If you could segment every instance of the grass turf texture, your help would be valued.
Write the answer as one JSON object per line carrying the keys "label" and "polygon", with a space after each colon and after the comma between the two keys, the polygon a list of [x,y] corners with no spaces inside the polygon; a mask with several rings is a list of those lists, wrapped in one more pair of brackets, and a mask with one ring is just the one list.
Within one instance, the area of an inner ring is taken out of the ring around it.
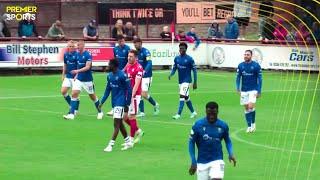
{"label": "grass turf texture", "polygon": [[[189,119],[190,112],[185,105],[181,120],[174,121],[170,118],[177,112],[178,98],[177,74],[171,81],[167,80],[168,71],[155,71],[151,90],[153,98],[160,103],[161,112],[159,116],[152,116],[152,106],[145,101],[146,117],[139,120],[139,125],[146,133],[141,143],[136,145],[134,149],[124,152],[120,151],[120,145],[123,141],[120,133],[112,153],[102,152],[109,140],[113,129],[111,117],[106,117],[102,120],[97,120],[94,105],[86,94],[82,93],[79,114],[74,121],[65,121],[61,116],[69,111],[66,103],[59,92],[61,84],[60,75],[42,76],[0,77],[0,179],[140,179],[174,179],[196,179],[188,175],[188,170],[190,163],[187,145],[190,128],[194,121]],[[253,134],[245,134],[246,124],[244,118],[244,110],[239,104],[239,97],[235,92],[235,73],[212,71],[214,72],[199,72],[198,91],[191,90],[191,99],[199,117],[204,117],[204,107],[207,102],[213,100],[217,101],[220,106],[219,117],[229,124],[235,155],[238,161],[237,167],[233,168],[227,160],[227,154],[223,141],[225,165],[225,179],[308,179],[317,179],[320,175],[319,167],[320,161],[320,144],[319,140],[320,108],[319,86],[315,91],[317,80],[317,74],[302,74],[295,72],[263,72],[263,93],[257,104],[257,131]],[[94,79],[97,95],[101,97],[105,87],[106,78],[104,73],[94,73]],[[104,112],[110,111],[110,97],[104,107]]]}

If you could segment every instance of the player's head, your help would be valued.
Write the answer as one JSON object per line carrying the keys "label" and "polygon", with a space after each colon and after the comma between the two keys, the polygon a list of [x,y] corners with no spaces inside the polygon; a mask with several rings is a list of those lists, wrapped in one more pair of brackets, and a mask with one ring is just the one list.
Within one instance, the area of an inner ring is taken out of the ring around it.
{"label": "player's head", "polygon": [[134,45],[137,50],[140,50],[142,46],[142,40],[138,37],[133,40]]}
{"label": "player's head", "polygon": [[217,120],[218,116],[218,111],[219,107],[217,103],[212,101],[210,103],[209,101],[206,105],[206,115],[209,122],[215,122]]}
{"label": "player's head", "polygon": [[119,35],[118,34],[117,39],[119,46],[123,47],[125,44],[125,39],[123,35]]}
{"label": "player's head", "polygon": [[129,64],[133,64],[137,61],[136,60],[138,53],[137,51],[132,49],[132,50],[129,51],[128,56],[128,62]]}
{"label": "player's head", "polygon": [[115,59],[111,59],[109,62],[109,67],[110,71],[115,72],[117,69],[118,71],[119,63],[118,59],[114,58]]}
{"label": "player's head", "polygon": [[68,40],[67,46],[67,50],[68,52],[72,52],[75,51],[76,48],[75,47],[76,44],[75,41],[71,40],[69,42]]}
{"label": "player's head", "polygon": [[252,60],[252,50],[246,50],[244,54],[244,59],[247,63],[248,62]]}
{"label": "player's head", "polygon": [[79,51],[83,51],[85,46],[85,44],[83,40],[82,40],[78,42],[77,45]]}
{"label": "player's head", "polygon": [[185,55],[187,50],[188,46],[185,42],[181,42],[179,45],[179,51],[181,55]]}

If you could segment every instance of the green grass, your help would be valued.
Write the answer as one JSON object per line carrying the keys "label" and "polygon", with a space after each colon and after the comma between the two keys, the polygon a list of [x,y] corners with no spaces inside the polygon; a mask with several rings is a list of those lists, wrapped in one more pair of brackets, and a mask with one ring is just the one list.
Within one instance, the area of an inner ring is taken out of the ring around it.
{"label": "green grass", "polygon": [[[171,116],[175,114],[178,106],[178,89],[176,76],[172,81],[167,80],[168,71],[157,71],[154,75],[152,89],[153,97],[160,103],[161,111],[160,116],[152,116],[152,107],[146,103],[146,117],[139,120],[139,125],[146,133],[141,144],[136,145],[132,150],[124,152],[120,151],[120,145],[123,141],[122,136],[118,137],[114,151],[106,154],[103,149],[110,138],[113,129],[111,117],[105,117],[102,121],[96,119],[95,107],[84,92],[81,97],[80,113],[74,121],[64,121],[62,115],[68,111],[66,103],[59,93],[61,84],[60,75],[42,76],[0,77],[0,179],[111,179],[144,179],[148,180],[159,179],[181,180],[196,179],[187,173],[190,163],[187,146],[188,137],[193,120],[189,119],[188,107],[184,109],[182,119],[177,121],[172,120]],[[257,104],[257,131],[253,134],[246,134],[243,109],[239,104],[239,97],[234,91],[235,73],[212,71],[214,72],[199,72],[198,90],[191,92],[191,98],[200,118],[204,115],[204,107],[206,102],[214,100],[220,104],[220,118],[224,120],[229,124],[231,137],[233,142],[235,155],[238,161],[237,167],[232,167],[226,158],[226,151],[224,147],[226,165],[225,174],[225,179],[253,180],[258,179],[317,179],[320,175],[319,167],[320,161],[320,141],[319,143],[320,108],[319,85],[315,91],[317,80],[317,74],[302,74],[290,72],[264,72],[263,93]],[[105,86],[105,75],[101,73],[94,73],[97,94],[101,97]],[[109,99],[104,108],[105,113],[110,109]]]}

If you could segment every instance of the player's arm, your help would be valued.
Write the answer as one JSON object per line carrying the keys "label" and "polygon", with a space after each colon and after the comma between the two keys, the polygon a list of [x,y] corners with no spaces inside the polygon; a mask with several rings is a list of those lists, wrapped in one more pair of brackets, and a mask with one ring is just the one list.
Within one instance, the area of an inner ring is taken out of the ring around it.
{"label": "player's arm", "polygon": [[145,74],[150,73],[148,72],[152,71],[152,64],[151,55],[149,51],[147,49],[145,53],[146,53],[147,66],[146,64],[144,71],[145,71]]}
{"label": "player's arm", "polygon": [[109,78],[108,76],[108,81],[106,86],[104,94],[100,102],[99,108],[101,109],[101,108],[109,96],[111,91],[111,86],[110,85]]}
{"label": "player's arm", "polygon": [[73,70],[72,73],[75,74],[83,72],[85,72],[91,69],[92,63],[92,58],[90,54],[89,54],[87,58],[87,61],[85,67],[82,68],[77,70]]}
{"label": "player's arm", "polygon": [[197,68],[195,63],[193,59],[192,59],[191,63],[192,67],[193,75],[194,78],[193,89],[197,89]]}
{"label": "player's arm", "polygon": [[132,93],[132,89],[130,83],[130,79],[127,77],[125,77],[125,83],[127,92],[126,103],[127,106],[130,106],[131,102]]}
{"label": "player's arm", "polygon": [[262,71],[260,65],[258,65],[258,73],[257,71],[258,75],[257,77],[258,85],[257,90],[258,92],[257,97],[260,97],[261,96],[262,82]]}
{"label": "player's arm", "polygon": [[196,172],[197,168],[197,163],[195,155],[195,144],[197,136],[194,126],[193,126],[190,133],[189,144],[189,153],[191,160],[191,165],[189,169],[189,174],[192,175]]}
{"label": "player's arm", "polygon": [[67,69],[67,65],[66,56],[64,56],[64,62],[62,70],[62,78],[61,76],[62,80],[66,77],[65,76]]}
{"label": "player's arm", "polygon": [[240,92],[240,85],[241,77],[240,66],[238,66],[236,76],[236,89],[239,94]]}
{"label": "player's arm", "polygon": [[66,65],[65,63],[64,63],[62,71],[62,74],[61,79],[64,80],[66,72],[66,68],[67,70]]}
{"label": "player's arm", "polygon": [[229,161],[234,163],[233,164],[235,167],[236,165],[236,160],[233,153],[233,148],[231,140],[229,134],[229,129],[227,125],[226,128],[226,129],[223,137],[225,142],[226,146],[229,156]]}
{"label": "player's arm", "polygon": [[176,60],[177,56],[174,60],[174,64],[173,65],[172,70],[168,78],[170,81],[171,78],[175,73],[177,69],[177,65]]}
{"label": "player's arm", "polygon": [[135,78],[135,82],[134,86],[132,90],[132,97],[135,97],[136,95],[136,93],[138,89],[141,84],[142,75],[142,71],[139,71],[136,76]]}

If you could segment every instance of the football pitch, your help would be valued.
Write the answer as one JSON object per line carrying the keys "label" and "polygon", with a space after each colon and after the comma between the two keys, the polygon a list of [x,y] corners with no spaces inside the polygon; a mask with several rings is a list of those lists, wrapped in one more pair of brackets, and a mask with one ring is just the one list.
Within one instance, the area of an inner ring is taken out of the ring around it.
{"label": "football pitch", "polygon": [[[177,112],[179,98],[178,94],[177,73],[171,81],[168,80],[169,71],[155,71],[151,91],[152,96],[160,105],[160,112],[159,116],[153,116],[151,105],[145,101],[146,117],[139,119],[139,126],[146,132],[141,143],[136,144],[134,148],[127,151],[120,150],[123,139],[120,132],[112,153],[102,152],[111,137],[113,129],[113,120],[109,117],[105,116],[103,120],[97,120],[95,107],[85,92],[81,94],[79,113],[75,120],[69,121],[64,120],[61,116],[68,112],[68,106],[60,94],[61,80],[61,75],[6,77],[0,77],[0,180],[25,179],[97,179],[120,180],[124,179],[149,180],[180,180],[197,179],[187,173],[191,162],[188,153],[188,140],[191,127],[195,120],[189,119],[190,113],[185,105],[181,120],[172,120],[172,116]],[[211,72],[198,71],[198,89],[191,92],[190,96],[199,118],[204,116],[206,103],[213,100],[219,103],[219,118],[229,123],[231,139],[233,143],[234,152],[238,162],[235,168],[227,161],[227,154],[224,142],[225,179],[253,180],[260,179],[310,179],[315,180],[320,178],[320,88],[318,82],[318,74],[313,74],[294,72],[275,72],[263,71],[263,78],[262,96],[257,103],[256,132],[252,134],[245,133],[246,127],[243,108],[239,104],[239,96],[235,90],[235,72],[209,71]],[[101,99],[106,83],[106,73],[94,73],[94,81],[97,94]],[[105,114],[110,110],[110,97],[105,104],[104,109]]]}

